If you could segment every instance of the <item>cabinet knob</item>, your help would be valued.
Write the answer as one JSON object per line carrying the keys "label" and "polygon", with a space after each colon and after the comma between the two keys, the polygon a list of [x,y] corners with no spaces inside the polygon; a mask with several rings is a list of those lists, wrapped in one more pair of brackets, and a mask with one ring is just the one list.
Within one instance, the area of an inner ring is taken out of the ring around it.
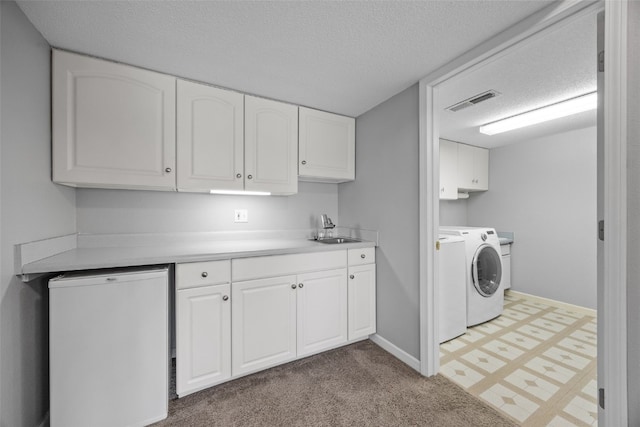
{"label": "cabinet knob", "polygon": [[301,283],[297,286],[300,288],[303,288],[304,284],[303,286],[303,283]]}
{"label": "cabinet knob", "polygon": [[205,278],[208,277],[208,273],[205,271],[206,272],[202,272],[201,275],[204,279]]}
{"label": "cabinet knob", "polygon": [[306,163],[306,160],[304,160],[300,163],[303,165],[306,165],[307,161]]}
{"label": "cabinet knob", "polygon": [[351,278],[349,279],[354,279],[355,278],[355,274],[354,276],[353,274],[349,276]]}
{"label": "cabinet knob", "polygon": [[247,177],[248,179],[252,179],[252,175],[248,175]]}
{"label": "cabinet knob", "polygon": [[295,290],[297,288],[296,284],[292,284],[291,287],[291,288]]}
{"label": "cabinet knob", "polygon": [[173,170],[169,167],[167,167],[166,169],[165,167],[165,172],[168,173],[169,173]]}
{"label": "cabinet knob", "polygon": [[225,295],[222,297],[223,301],[226,301],[230,298],[226,295]]}
{"label": "cabinet knob", "polygon": [[239,173],[237,173],[236,176],[236,178],[240,178],[243,176]]}
{"label": "cabinet knob", "polygon": [[361,258],[364,259],[366,258],[366,256],[363,252],[363,254],[361,254]]}

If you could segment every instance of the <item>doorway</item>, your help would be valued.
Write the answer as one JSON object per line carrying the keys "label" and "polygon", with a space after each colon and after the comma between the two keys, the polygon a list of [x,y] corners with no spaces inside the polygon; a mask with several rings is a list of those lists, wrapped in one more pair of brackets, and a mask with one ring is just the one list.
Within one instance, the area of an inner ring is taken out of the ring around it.
{"label": "doorway", "polygon": [[[550,13],[543,17],[534,17],[507,36],[480,47],[458,62],[425,78],[421,83],[421,201],[421,295],[421,366],[423,374],[432,375],[439,370],[438,347],[436,339],[437,321],[434,311],[437,298],[434,288],[438,280],[437,255],[434,243],[437,239],[437,227],[439,223],[438,190],[433,183],[437,183],[439,175],[438,164],[438,144],[440,123],[437,119],[439,112],[438,96],[443,83],[470,72],[487,60],[492,61],[507,53],[509,49],[519,43],[528,42],[553,25],[564,25],[570,20],[593,13],[603,5],[596,4],[581,5]],[[624,332],[612,330],[613,324],[617,328],[625,328],[624,298],[621,293],[624,283],[620,272],[611,267],[618,261],[609,257],[609,264],[605,264],[605,279],[609,284],[607,305],[599,311],[600,316],[607,314],[605,341],[600,343],[600,348],[606,348],[606,365],[601,375],[602,385],[606,386],[608,395],[620,399],[607,408],[605,419],[618,420],[626,416],[626,379],[624,375],[626,351]],[[622,180],[609,172],[606,176],[607,202],[605,217],[611,218],[614,208],[626,207],[626,201],[619,190],[625,186]],[[605,150],[614,154],[608,157],[608,169],[625,164],[617,151],[624,138],[613,131],[607,137]],[[620,37],[615,38],[615,33],[623,30],[608,27],[609,35],[607,46],[613,54],[612,67],[619,66],[620,43],[616,44]],[[610,241],[605,242],[605,252],[619,254],[625,251],[623,238],[616,238],[624,233],[613,235]],[[604,105],[612,105],[617,97],[621,96],[622,90],[610,82],[608,86],[614,90],[607,92]],[[607,20],[619,20],[624,12],[607,3]],[[617,232],[623,231],[624,223],[618,222],[612,224]],[[621,124],[616,121],[610,129],[617,129]]]}

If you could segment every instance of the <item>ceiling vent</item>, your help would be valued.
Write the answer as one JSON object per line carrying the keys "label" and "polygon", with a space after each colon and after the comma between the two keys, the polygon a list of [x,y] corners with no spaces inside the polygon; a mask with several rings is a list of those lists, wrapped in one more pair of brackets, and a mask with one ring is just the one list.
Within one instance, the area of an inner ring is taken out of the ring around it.
{"label": "ceiling vent", "polygon": [[496,97],[501,95],[500,93],[494,90],[489,90],[462,101],[455,104],[446,108],[448,111],[456,112]]}

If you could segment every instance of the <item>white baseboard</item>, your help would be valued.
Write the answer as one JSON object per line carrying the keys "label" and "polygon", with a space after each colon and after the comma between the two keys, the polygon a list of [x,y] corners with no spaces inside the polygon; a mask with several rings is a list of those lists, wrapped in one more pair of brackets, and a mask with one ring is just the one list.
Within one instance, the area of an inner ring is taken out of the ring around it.
{"label": "white baseboard", "polygon": [[509,289],[505,291],[505,294],[512,294],[516,296],[520,296],[538,302],[567,310],[592,316],[597,316],[597,310],[572,304],[533,295]]}
{"label": "white baseboard", "polygon": [[395,357],[410,367],[420,373],[420,361],[381,336],[377,334],[369,336],[370,340]]}

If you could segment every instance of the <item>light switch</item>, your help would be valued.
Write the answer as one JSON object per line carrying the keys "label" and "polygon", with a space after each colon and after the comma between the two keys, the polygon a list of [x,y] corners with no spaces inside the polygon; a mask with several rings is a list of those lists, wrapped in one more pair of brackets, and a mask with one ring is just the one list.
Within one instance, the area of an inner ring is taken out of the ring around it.
{"label": "light switch", "polygon": [[236,223],[247,223],[248,221],[248,210],[246,209],[237,209],[235,210],[234,221]]}

